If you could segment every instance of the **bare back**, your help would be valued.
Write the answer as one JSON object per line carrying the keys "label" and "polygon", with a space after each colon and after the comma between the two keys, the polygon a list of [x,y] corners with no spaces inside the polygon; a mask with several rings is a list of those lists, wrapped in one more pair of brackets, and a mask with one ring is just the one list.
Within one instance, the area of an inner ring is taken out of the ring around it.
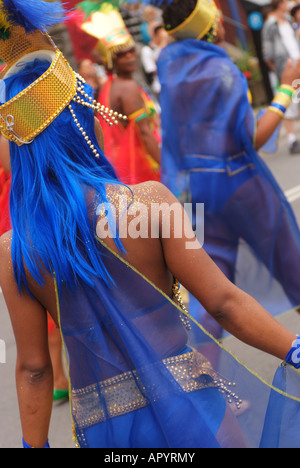
{"label": "bare back", "polygon": [[[210,258],[196,240],[191,226],[187,226],[182,236],[176,236],[176,217],[170,217],[170,235],[164,235],[166,218],[171,206],[183,214],[183,208],[175,197],[162,184],[155,182],[148,182],[130,188],[122,188],[121,192],[123,201],[127,199],[131,201],[131,209],[140,208],[139,204],[148,208],[153,204],[160,204],[163,208],[159,217],[155,217],[155,211],[146,212],[139,218],[134,212],[126,211],[128,215],[127,224],[130,234],[136,233],[138,227],[142,225],[144,215],[151,223],[152,235],[147,237],[130,235],[121,240],[127,252],[124,258],[134,267],[170,297],[174,278],[178,280],[189,292],[201,302],[203,306],[221,326],[241,340],[248,344],[282,359],[286,356],[295,335],[285,329],[253,299],[231,283]],[[28,274],[28,282],[32,295],[25,292],[20,295],[14,277],[11,255],[11,232],[0,238],[0,283],[11,318],[20,358],[31,369],[36,369],[45,362],[49,363],[49,353],[47,335],[47,309],[56,321],[57,313],[56,295],[53,278],[49,275],[45,279],[45,283],[43,287],[37,285]],[[118,221],[125,212],[113,187],[109,186],[107,191],[108,199],[114,200]],[[104,241],[112,250],[117,251],[114,241],[106,235]],[[97,229],[98,237],[101,233],[101,221],[104,216],[100,208]],[[187,247],[187,242],[194,243],[193,249]],[[105,222],[102,226],[105,234]]]}
{"label": "bare back", "polygon": [[[113,81],[111,86],[110,95],[110,105],[112,109],[125,115],[130,115],[136,111],[144,107],[144,102],[142,97],[138,86],[133,79],[124,79],[117,76]],[[124,124],[123,122],[120,123]]]}
{"label": "bare back", "polygon": [[[116,225],[124,222],[121,243],[127,253],[121,254],[123,258],[164,292],[170,296],[172,292],[173,278],[166,265],[160,234],[161,212],[159,217],[151,218],[154,204],[160,205],[167,202],[165,194],[165,189],[161,184],[154,182],[148,182],[131,187],[112,185],[107,187],[107,196],[111,210],[116,214]],[[44,275],[44,287],[40,287],[28,273],[27,279],[30,290],[34,297],[50,314],[57,324],[57,307],[55,287],[53,279],[50,275]],[[108,226],[104,208],[98,207],[99,214],[97,225],[97,236],[112,250],[120,255],[111,231],[108,234]],[[7,263],[7,279],[11,285],[15,283],[10,253],[11,233],[7,233],[0,241],[6,253],[4,262]]]}

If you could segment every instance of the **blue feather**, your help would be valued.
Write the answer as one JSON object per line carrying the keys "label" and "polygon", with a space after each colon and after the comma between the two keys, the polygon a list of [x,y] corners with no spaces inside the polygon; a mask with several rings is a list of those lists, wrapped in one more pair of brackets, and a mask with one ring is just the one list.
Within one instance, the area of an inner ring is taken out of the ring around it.
{"label": "blue feather", "polygon": [[24,27],[27,33],[33,32],[37,30],[46,31],[58,23],[62,22],[66,13],[63,6],[59,1],[50,3],[40,0],[2,0],[3,5],[8,16],[8,19],[12,24]]}

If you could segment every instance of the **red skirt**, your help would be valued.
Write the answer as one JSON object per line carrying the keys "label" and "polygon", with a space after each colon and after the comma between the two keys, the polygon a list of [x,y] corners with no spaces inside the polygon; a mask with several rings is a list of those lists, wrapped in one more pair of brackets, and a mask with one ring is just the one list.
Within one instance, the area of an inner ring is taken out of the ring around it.
{"label": "red skirt", "polygon": [[11,229],[11,225],[9,209],[9,199],[11,184],[11,176],[5,172],[3,168],[0,165],[0,236]]}

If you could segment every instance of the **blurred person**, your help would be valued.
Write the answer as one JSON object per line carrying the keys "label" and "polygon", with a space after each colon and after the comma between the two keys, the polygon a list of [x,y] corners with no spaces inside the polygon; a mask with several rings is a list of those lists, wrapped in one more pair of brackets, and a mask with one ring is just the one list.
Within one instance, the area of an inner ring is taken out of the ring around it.
{"label": "blurred person", "polygon": [[[256,121],[249,98],[248,83],[223,48],[219,46],[224,39],[224,26],[219,12],[212,1],[204,0],[189,0],[183,3],[175,1],[163,3],[163,18],[166,29],[175,41],[162,50],[158,63],[158,71],[162,89],[160,94],[162,130],[162,181],[182,203],[190,203],[193,211],[193,224],[207,252],[230,280],[261,300],[274,315],[300,305],[298,273],[300,262],[300,231],[292,209],[273,176],[257,152],[269,139],[283,119],[295,90],[291,85],[300,72],[300,60],[294,65],[289,61],[283,73],[280,89],[264,116]],[[222,337],[223,331],[197,300],[190,296],[189,309],[191,314],[217,338]],[[204,215],[200,205],[204,203]]]}
{"label": "blurred person", "polygon": [[104,126],[105,151],[121,180],[126,183],[138,183],[150,180],[160,180],[160,145],[159,120],[153,100],[136,82],[132,77],[137,68],[137,56],[135,42],[127,29],[119,12],[112,7],[108,8],[106,2],[104,10],[96,4],[95,10],[82,27],[86,31],[99,39],[97,50],[101,55],[108,71],[108,79],[102,88],[99,97],[99,103],[105,107],[109,108],[116,112],[127,116],[127,120],[122,122],[119,126],[108,127]]}
{"label": "blurred person", "polygon": [[151,29],[151,39],[148,45],[143,46],[141,50],[141,61],[147,84],[149,85],[156,98],[158,98],[161,88],[157,74],[157,61],[160,53],[163,48],[169,43],[170,39],[165,29],[161,23],[154,23]]}
{"label": "blurred person", "polygon": [[[53,376],[48,347],[46,310],[50,311],[64,338],[70,382],[72,420],[76,445],[85,448],[212,448],[283,447],[287,438],[289,446],[299,447],[299,399],[295,395],[299,387],[299,374],[295,371],[299,366],[300,339],[277,322],[255,301],[228,281],[197,242],[188,222],[183,236],[175,236],[176,219],[171,218],[171,237],[162,235],[166,214],[173,205],[179,210],[177,221],[187,221],[183,208],[172,194],[161,183],[149,182],[130,187],[119,182],[113,169],[105,157],[97,138],[101,129],[93,113],[100,110],[92,96],[91,88],[78,77],[44,33],[47,26],[60,19],[63,13],[58,3],[50,8],[40,0],[10,0],[17,10],[0,9],[10,36],[8,42],[1,40],[1,52],[9,66],[4,75],[7,97],[0,107],[0,114],[16,115],[16,121],[0,122],[1,133],[10,141],[10,159],[12,172],[11,211],[13,230],[2,237],[0,243],[0,282],[10,315],[17,345],[16,379],[24,448],[49,448],[48,434],[52,405]],[[206,354],[190,347],[189,336],[190,317],[181,305],[176,276],[186,284],[219,322],[247,343],[284,360],[276,373],[276,387],[269,385],[252,373],[208,335],[202,327],[197,325],[199,335],[205,334],[224,355],[223,366],[213,369]],[[155,221],[160,235],[136,238],[129,236],[121,242],[119,236],[107,237],[107,212],[115,207],[118,219],[123,217],[122,201],[127,201],[137,209],[142,203],[149,208],[152,203],[163,203],[163,215]],[[232,403],[239,409],[244,397],[252,399],[246,420],[238,419],[231,410]],[[23,46],[23,56],[16,58],[10,53],[16,40]],[[63,72],[65,88],[56,86]],[[185,247],[188,242],[195,244],[193,251]],[[31,62],[23,60],[30,53]]]}
{"label": "blurred person", "polygon": [[[280,84],[280,83],[276,74],[275,71],[268,67],[268,73],[271,87],[274,95],[275,95]],[[268,6],[262,8],[261,12],[263,17],[264,24],[268,19],[270,15],[271,17],[273,10],[273,9],[272,5],[268,5]]]}
{"label": "blurred person", "polygon": [[[142,39],[141,36],[141,26],[143,19],[143,15],[140,3],[138,2],[124,2],[123,0],[119,1],[118,0],[111,3],[116,7],[118,7],[118,11],[119,11],[128,30],[136,42],[140,43]],[[106,1],[108,2],[102,0],[103,3],[111,4],[110,0]],[[101,1],[97,4],[101,3]]]}
{"label": "blurred person", "polygon": [[142,40],[145,45],[148,45],[151,41],[152,37],[151,32],[151,30],[153,26],[158,20],[161,15],[159,10],[151,5],[147,5],[144,9],[143,14],[144,20],[141,25],[141,30]]}
{"label": "blurred person", "polygon": [[[51,316],[48,313],[48,332],[49,348],[52,362],[54,378],[54,382],[53,401],[60,401],[68,398],[69,391],[68,390],[69,385],[68,384],[62,359],[62,342],[59,330],[57,328]],[[9,202],[11,187],[11,170],[9,150],[9,142],[0,133],[0,237],[11,229]]]}
{"label": "blurred person", "polygon": [[[280,83],[282,78],[282,74],[289,58],[294,62],[300,59],[300,44],[292,25],[291,19],[289,15],[290,7],[288,0],[272,0],[272,6],[273,10],[264,25],[262,33],[264,59],[271,71],[275,72]],[[290,154],[300,154],[300,144],[295,135],[295,121],[299,120],[299,104],[292,102],[285,115],[285,129],[286,129]]]}
{"label": "blurred person", "polygon": [[86,58],[81,61],[79,65],[79,73],[85,80],[94,90],[94,96],[97,100],[102,87],[105,83],[107,79],[106,73],[101,68],[99,74],[99,68],[97,64],[90,59]]}
{"label": "blurred person", "polygon": [[291,14],[293,21],[293,26],[300,41],[300,4],[297,5],[295,5],[291,10]]}

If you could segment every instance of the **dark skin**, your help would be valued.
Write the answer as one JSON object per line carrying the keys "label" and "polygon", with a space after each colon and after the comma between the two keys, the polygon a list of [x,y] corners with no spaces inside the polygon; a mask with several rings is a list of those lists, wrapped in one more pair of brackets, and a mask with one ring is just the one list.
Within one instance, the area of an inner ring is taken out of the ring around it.
{"label": "dark skin", "polygon": [[[114,60],[114,68],[116,75],[111,88],[110,103],[111,108],[124,115],[128,116],[137,111],[145,107],[145,104],[137,84],[133,79],[132,76],[137,67],[137,57],[135,48],[131,48],[124,52],[117,55]],[[148,153],[156,162],[160,164],[160,150],[159,145],[153,135],[150,125],[149,119],[145,118],[137,123],[144,145]]]}
{"label": "dark skin", "polygon": [[[129,237],[122,241],[128,254],[125,259],[170,297],[172,290],[173,280],[175,276],[203,305],[221,326],[246,343],[271,354],[283,360],[287,354],[296,336],[281,325],[251,297],[240,290],[228,280],[200,246],[195,250],[186,250],[186,241],[190,242],[193,235],[191,227],[181,239],[174,237],[175,223],[171,221],[171,238],[143,238],[133,239]],[[57,323],[57,310],[56,297],[53,279],[48,273],[44,274],[44,287],[39,286],[28,272],[27,279],[33,298],[25,292],[20,295],[14,278],[10,249],[12,233],[8,233],[0,239],[0,283],[10,315],[17,345],[16,379],[23,435],[27,443],[34,447],[43,447],[47,441],[52,407],[53,385],[53,377],[48,345],[47,326],[47,309]],[[167,207],[174,204],[184,213],[181,205],[173,195],[162,184],[154,182],[149,182],[131,187],[135,198],[149,208],[151,203],[165,203]],[[163,211],[158,222],[159,233],[162,233],[162,224],[167,214]],[[112,250],[117,251],[113,239],[103,239]],[[131,202],[131,194],[127,188],[122,188],[124,196]],[[107,188],[108,197],[113,193],[114,187],[110,185]],[[117,214],[120,207],[115,203]],[[102,233],[97,231],[98,237]],[[129,216],[128,223],[132,222]]]}
{"label": "dark skin", "polygon": [[[186,242],[196,241],[190,225],[180,239],[176,238],[174,221],[171,217],[171,234],[167,239],[162,236],[163,221],[167,215],[164,211],[175,204],[184,216],[183,208],[176,198],[161,184],[152,181],[131,187],[134,197],[133,208],[137,201],[150,208],[151,203],[164,203],[165,207],[157,223],[160,234],[159,238],[152,237],[133,239],[129,237],[122,240],[128,255],[125,259],[170,297],[174,277],[201,302],[204,307],[221,326],[242,341],[250,345],[284,360],[296,336],[281,325],[262,307],[251,297],[242,291],[229,281],[200,246],[193,250],[186,250]],[[11,255],[11,233],[4,234],[0,240],[0,283],[10,315],[17,346],[16,380],[21,420],[24,439],[31,447],[43,447],[47,441],[52,408],[53,386],[53,374],[49,352],[47,328],[47,309],[58,326],[56,296],[53,278],[48,272],[44,273],[44,287],[39,286],[28,272],[27,280],[32,296],[24,291],[20,296],[14,276]],[[122,211],[112,194],[114,189],[113,185],[107,185],[107,195],[115,205],[117,213]],[[269,115],[267,126],[274,131],[280,120]],[[110,248],[117,252],[113,239],[103,238]],[[124,197],[131,203],[131,192],[126,188],[122,188]],[[96,132],[100,137],[101,131],[96,119]],[[296,69],[290,65],[290,73]],[[132,221],[128,216],[128,224]],[[97,232],[100,237],[102,232]]]}
{"label": "dark skin", "polygon": [[[270,138],[273,134],[278,125],[281,123],[282,119],[280,116],[269,110],[267,110],[265,114],[258,120],[254,144],[257,150],[264,146],[264,145]],[[281,81],[281,85],[287,85],[291,86],[295,80],[299,78],[300,74],[300,59],[294,65],[292,61],[293,60],[289,60],[283,73]],[[216,45],[220,45],[225,39],[225,30],[222,22],[220,21],[218,25],[217,35],[215,41],[214,41]]]}
{"label": "dark skin", "polygon": [[[274,132],[274,128],[276,128],[282,122],[282,118],[273,112],[267,109],[267,112],[258,120],[257,125],[257,129],[255,141],[255,145],[256,149],[260,148],[267,142]],[[299,78],[300,74],[300,59],[294,65],[292,60],[289,60],[282,76],[281,85],[287,85],[291,86],[295,80]]]}
{"label": "dark skin", "polygon": [[7,173],[8,174],[10,174],[11,170],[10,164],[9,147],[9,143],[7,139],[5,139],[0,133],[0,161],[2,165],[2,166]]}
{"label": "dark skin", "polygon": [[[51,356],[51,360],[53,364],[54,376],[54,387],[57,389],[68,389],[68,382],[65,376],[65,373],[62,361],[62,349],[61,338],[60,334],[58,330],[53,330],[49,335],[49,347]],[[0,134],[0,161],[3,167],[8,174],[12,173],[11,172],[10,160],[9,147],[9,141]],[[99,124],[100,130],[101,132],[101,128]]]}

